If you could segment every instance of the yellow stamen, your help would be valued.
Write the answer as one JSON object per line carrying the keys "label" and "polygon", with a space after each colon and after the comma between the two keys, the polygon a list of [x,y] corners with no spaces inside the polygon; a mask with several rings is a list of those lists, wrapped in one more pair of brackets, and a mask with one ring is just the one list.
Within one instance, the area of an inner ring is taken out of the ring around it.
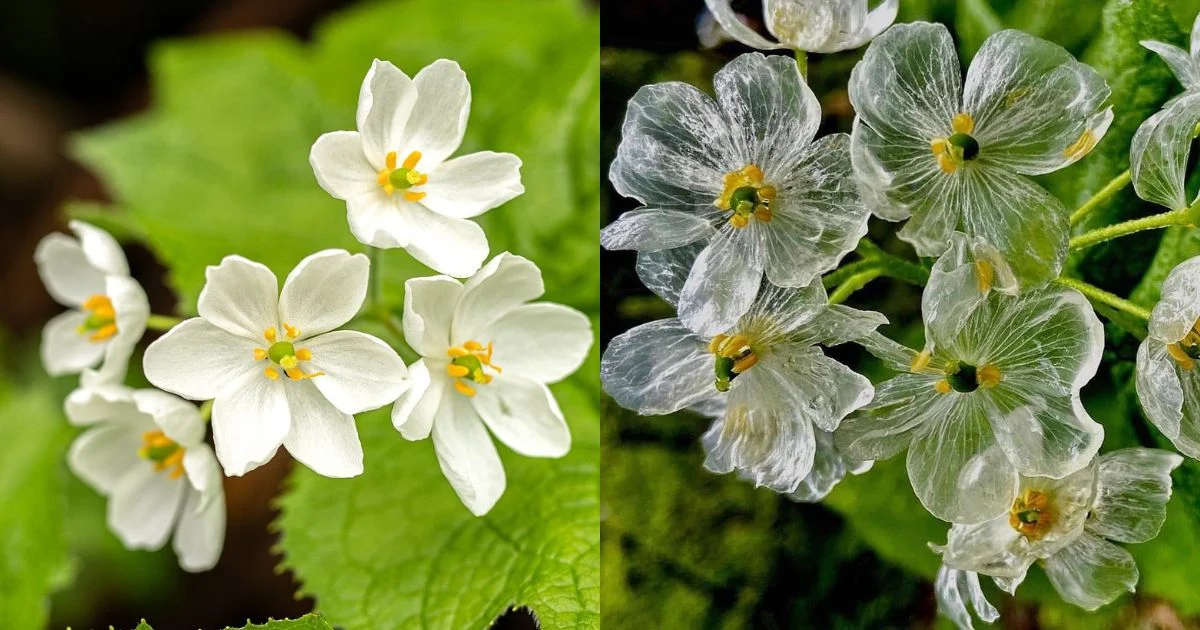
{"label": "yellow stamen", "polygon": [[949,153],[941,153],[936,157],[939,168],[944,172],[948,174],[954,173],[958,167],[957,163]]}
{"label": "yellow stamen", "polygon": [[90,335],[89,339],[94,342],[104,341],[112,337],[117,333],[118,329],[115,323],[105,325],[96,330],[93,334]]}
{"label": "yellow stamen", "polygon": [[[393,180],[393,176],[397,170],[397,152],[386,153],[385,167],[377,173],[377,182],[389,196],[395,193],[397,186],[404,188],[422,185],[428,182],[428,175],[414,170],[421,158],[421,153],[417,151],[410,152],[400,166],[403,170],[397,177],[403,177],[401,181]],[[419,201],[425,197],[425,193],[414,191],[405,191],[404,198],[410,201]]]}
{"label": "yellow stamen", "polygon": [[977,285],[979,292],[985,294],[989,292],[993,285],[995,274],[994,270],[988,261],[980,259],[975,262],[977,277]]}
{"label": "yellow stamen", "polygon": [[485,372],[485,368],[491,369],[497,374],[502,373],[502,369],[491,361],[495,347],[491,341],[485,346],[476,340],[468,340],[460,346],[448,349],[447,354],[452,358],[452,362],[447,366],[447,372],[452,378],[465,380],[455,382],[456,390],[469,396],[474,396],[475,389],[463,381],[468,381],[482,385],[488,384],[493,380],[493,376]]}
{"label": "yellow stamen", "polygon": [[276,328],[272,327],[264,330],[264,337],[268,342],[273,343],[277,340],[277,333]]}
{"label": "yellow stamen", "polygon": [[81,306],[81,310],[86,312],[87,316],[82,324],[77,329],[77,333],[88,338],[92,342],[103,342],[114,336],[118,331],[115,319],[115,310],[109,297],[97,294],[86,299]]}
{"label": "yellow stamen", "polygon": [[385,159],[385,164],[388,171],[395,170],[397,162],[397,152],[391,151],[386,154]]}
{"label": "yellow stamen", "polygon": [[758,361],[758,356],[755,354],[750,354],[735,361],[731,371],[735,374],[739,374],[753,367]]}
{"label": "yellow stamen", "polygon": [[1048,496],[1036,490],[1031,489],[1016,498],[1010,509],[1009,522],[1010,526],[1028,539],[1037,540],[1046,534],[1053,522],[1053,515],[1050,509]]}
{"label": "yellow stamen", "polygon": [[931,360],[931,354],[928,350],[924,350],[917,354],[914,358],[910,366],[910,371],[914,373],[919,373],[928,366]]}
{"label": "yellow stamen", "polygon": [[467,385],[461,381],[455,381],[454,386],[455,390],[461,394],[468,397],[474,397],[476,393],[475,389]]}
{"label": "yellow stamen", "polygon": [[280,359],[279,364],[282,367],[286,370],[291,370],[297,368],[298,364],[298,359],[294,356],[287,356]]}
{"label": "yellow stamen", "polygon": [[977,382],[981,387],[990,388],[994,387],[1000,383],[1002,379],[1002,375],[999,369],[995,365],[988,364],[981,367],[977,370],[976,377]]}
{"label": "yellow stamen", "polygon": [[448,350],[447,353],[451,358],[456,358],[465,356],[469,354],[469,351],[464,348],[460,347],[453,347]]}
{"label": "yellow stamen", "polygon": [[709,348],[709,352],[712,354],[717,354],[724,343],[728,338],[728,336],[723,334],[718,334],[710,341]]}
{"label": "yellow stamen", "polygon": [[300,331],[295,327],[289,324],[285,323],[283,325],[286,334],[289,339],[294,339],[300,335]]}
{"label": "yellow stamen", "polygon": [[404,197],[407,201],[414,202],[422,201],[421,200],[426,197],[426,192],[416,192],[410,191],[404,193]]}
{"label": "yellow stamen", "polygon": [[403,168],[411,170],[415,168],[422,156],[421,152],[417,151],[413,151],[408,155],[403,163]]}
{"label": "yellow stamen", "polygon": [[161,429],[147,432],[142,435],[143,444],[138,450],[138,456],[153,464],[155,472],[169,471],[169,479],[178,479],[185,473],[184,464],[185,449],[166,435]]}
{"label": "yellow stamen", "polygon": [[739,229],[747,227],[750,221],[745,217],[736,214],[730,217],[730,224]]}
{"label": "yellow stamen", "polygon": [[968,114],[964,112],[959,112],[953,116],[951,127],[953,131],[956,133],[970,134],[974,129],[974,122],[972,117]]}
{"label": "yellow stamen", "polygon": [[466,350],[472,352],[478,351],[483,349],[483,345],[476,341],[470,340],[465,342],[462,346]]}
{"label": "yellow stamen", "polygon": [[765,223],[770,222],[772,216],[770,205],[777,195],[777,188],[763,183],[764,173],[756,164],[750,164],[739,170],[723,174],[723,192],[714,202],[714,206],[722,210],[730,212],[729,222],[734,227],[740,229],[749,225],[750,218],[754,217]]}
{"label": "yellow stamen", "polygon": [[447,373],[453,377],[458,378],[467,376],[470,372],[468,368],[464,366],[453,364],[447,366]]}
{"label": "yellow stamen", "polygon": [[1184,370],[1190,370],[1194,368],[1195,362],[1182,348],[1179,342],[1165,346],[1168,353]]}
{"label": "yellow stamen", "polygon": [[1026,96],[1027,96],[1030,91],[1028,87],[1022,87],[1008,93],[1005,98],[1005,105],[1010,108]]}
{"label": "yellow stamen", "polygon": [[1063,153],[1065,157],[1069,158],[1073,161],[1078,160],[1087,154],[1096,146],[1097,139],[1091,129],[1084,131],[1078,139],[1071,145],[1066,148]]}
{"label": "yellow stamen", "polygon": [[943,394],[947,394],[953,389],[947,379],[941,379],[935,383],[934,387],[937,392]]}
{"label": "yellow stamen", "polygon": [[271,380],[279,380],[280,376],[279,372],[275,368],[271,367],[267,367],[264,371],[264,375]]}
{"label": "yellow stamen", "polygon": [[264,360],[268,358],[268,353],[266,349],[260,348],[254,348],[254,357],[256,361]]}
{"label": "yellow stamen", "polygon": [[301,361],[307,361],[311,360],[313,356],[311,351],[308,349],[298,349],[295,357]]}

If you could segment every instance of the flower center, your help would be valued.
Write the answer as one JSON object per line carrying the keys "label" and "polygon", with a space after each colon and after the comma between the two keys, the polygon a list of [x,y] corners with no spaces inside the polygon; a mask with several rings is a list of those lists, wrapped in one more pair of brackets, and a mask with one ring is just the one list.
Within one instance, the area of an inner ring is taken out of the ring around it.
{"label": "flower center", "polygon": [[714,203],[717,208],[730,212],[729,223],[738,229],[748,227],[751,217],[768,224],[772,218],[770,204],[775,199],[777,192],[775,188],[763,183],[764,174],[758,166],[751,164],[738,171],[724,174],[724,186],[722,194]]}
{"label": "flower center", "polygon": [[386,166],[378,172],[377,182],[390,197],[397,189],[404,190],[404,199],[414,202],[419,201],[425,197],[427,193],[409,190],[412,186],[419,186],[428,182],[428,176],[414,169],[421,158],[421,154],[418,150],[410,153],[399,168],[397,168],[397,152],[392,151],[387,154],[385,160]]}
{"label": "flower center", "polygon": [[1175,343],[1167,345],[1167,352],[1183,369],[1190,370],[1194,368],[1196,360],[1200,358],[1200,320],[1198,320],[1184,338]]}
{"label": "flower center", "polygon": [[754,366],[758,361],[758,355],[754,353],[748,338],[743,335],[729,335],[721,334],[713,338],[709,346],[709,350],[714,356],[715,386],[718,391],[725,392],[729,390],[732,380],[742,373]]}
{"label": "flower center", "polygon": [[454,378],[454,388],[461,394],[468,397],[474,397],[477,391],[467,381],[480,385],[489,384],[492,380],[493,376],[484,370],[488,367],[497,374],[503,372],[501,368],[492,363],[493,343],[489,342],[485,348],[479,341],[469,340],[459,346],[450,348],[447,353],[452,359],[447,368],[447,373]]}
{"label": "flower center", "polygon": [[981,387],[990,388],[995,387],[1002,379],[1001,371],[995,366],[988,364],[979,367],[961,362],[949,362],[945,369],[945,378],[934,383],[936,390],[941,393],[948,393],[953,390],[962,393],[970,393]]}
{"label": "flower center", "polygon": [[980,149],[978,142],[970,135],[974,128],[974,121],[969,114],[961,112],[955,115],[952,121],[951,128],[954,133],[948,137],[942,137],[934,138],[930,143],[931,152],[935,157],[939,166],[943,172],[953,173],[964,163],[974,159],[978,156]]}
{"label": "flower center", "polygon": [[82,305],[82,309],[89,315],[77,329],[78,334],[82,336],[88,336],[91,342],[103,342],[114,336],[118,331],[115,321],[115,311],[109,297],[104,295],[92,295]]}
{"label": "flower center", "polygon": [[183,461],[185,453],[185,449],[165,435],[161,430],[155,430],[142,434],[143,445],[138,451],[139,457],[153,464],[156,473],[170,470],[169,475],[170,479],[179,479],[185,472]]}
{"label": "flower center", "polygon": [[1037,540],[1046,534],[1052,524],[1053,519],[1049,506],[1049,496],[1043,493],[1035,490],[1027,490],[1015,499],[1009,514],[1009,524],[1014,529],[1030,540]]}
{"label": "flower center", "polygon": [[[254,348],[254,357],[256,361],[268,360],[271,364],[264,369],[264,375],[271,380],[278,380],[280,376],[280,367],[289,379],[295,381],[324,375],[324,372],[305,373],[299,363],[312,360],[313,356],[311,351],[303,348],[297,350],[291,341],[279,340],[277,331],[273,327],[265,330],[263,336],[270,345],[268,348]],[[288,339],[293,340],[300,335],[300,330],[286,323],[283,326]]]}

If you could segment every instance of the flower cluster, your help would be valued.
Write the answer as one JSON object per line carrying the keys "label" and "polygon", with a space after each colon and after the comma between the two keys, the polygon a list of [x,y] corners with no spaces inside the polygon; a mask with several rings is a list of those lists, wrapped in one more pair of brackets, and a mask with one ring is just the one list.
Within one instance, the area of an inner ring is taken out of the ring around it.
{"label": "flower cluster", "polygon": [[[518,157],[484,151],[450,159],[464,138],[470,103],[470,84],[456,62],[439,59],[411,79],[392,64],[375,60],[360,89],[356,132],[331,132],[316,139],[309,157],[319,185],[346,204],[350,230],[365,246],[402,249],[443,275],[408,280],[402,321],[368,293],[374,268],[367,255],[334,249],[317,252],[301,260],[281,285],[269,267],[233,254],[209,268],[191,320],[151,314],[145,293],[131,276],[123,252],[111,236],[92,225],[71,221],[76,238],[54,233],[41,242],[34,257],[49,294],[71,310],[53,319],[43,330],[42,354],[47,371],[54,375],[82,373],[80,387],[68,396],[65,409],[72,424],[87,427],[70,448],[69,465],[79,477],[108,498],[108,526],[130,549],[159,549],[172,537],[181,568],[202,572],[216,565],[223,547],[226,515],[222,475],[241,476],[270,461],[281,446],[317,474],[339,478],[362,475],[365,461],[354,415],[393,404],[394,427],[408,440],[431,437],[443,472],[469,511],[486,515],[505,490],[505,473],[488,431],[521,455],[559,458],[570,450],[570,430],[548,386],[579,369],[592,343],[591,322],[582,313],[558,304],[530,303],[544,292],[540,269],[531,261],[505,252],[484,264],[489,249],[484,231],[469,219],[522,194]],[[132,389],[124,383],[128,362],[148,326],[166,332],[146,347],[142,368],[152,388]],[[396,336],[391,341],[421,357],[408,366],[394,347],[378,337],[344,327],[359,318],[376,318]],[[213,447],[205,442],[211,417]]]}

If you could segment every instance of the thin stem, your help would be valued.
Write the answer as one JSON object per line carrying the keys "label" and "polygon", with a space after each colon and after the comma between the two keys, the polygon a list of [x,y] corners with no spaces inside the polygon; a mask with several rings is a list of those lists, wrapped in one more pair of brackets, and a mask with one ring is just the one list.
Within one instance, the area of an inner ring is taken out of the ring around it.
{"label": "thin stem", "polygon": [[865,259],[850,263],[845,265],[823,276],[822,283],[826,289],[831,289],[840,285],[852,276],[865,270],[871,268],[878,266],[878,261],[871,259]]}
{"label": "thin stem", "polygon": [[213,405],[213,400],[207,400],[202,403],[199,409],[199,414],[204,421],[210,421],[212,409]]}
{"label": "thin stem", "polygon": [[374,308],[381,304],[381,277],[380,248],[368,247],[370,263],[370,278],[368,305],[369,308]]}
{"label": "thin stem", "polygon": [[795,50],[796,62],[802,77],[807,81],[808,71],[807,53],[802,50]]}
{"label": "thin stem", "polygon": [[406,363],[411,363],[421,359],[420,355],[407,344],[402,325],[398,318],[394,314],[382,309],[376,312],[377,317],[380,322],[394,338],[392,344],[405,362]]}
{"label": "thin stem", "polygon": [[1086,216],[1129,184],[1131,180],[1131,171],[1126,169],[1085,202],[1070,215],[1069,222],[1072,227],[1082,221]]}
{"label": "thin stem", "polygon": [[146,322],[147,329],[157,331],[166,331],[181,323],[184,319],[166,315],[151,314]]}
{"label": "thin stem", "polygon": [[1090,231],[1070,239],[1069,246],[1071,250],[1080,250],[1110,240],[1145,230],[1175,226],[1193,225],[1196,204],[1191,207],[1172,211],[1119,223]]}
{"label": "thin stem", "polygon": [[841,284],[829,297],[829,304],[839,304],[843,302],[852,294],[862,288],[872,280],[884,274],[884,270],[880,267],[876,267],[857,274],[851,277]]}
{"label": "thin stem", "polygon": [[1053,282],[1077,290],[1094,303],[1102,304],[1121,312],[1145,321],[1149,321],[1150,311],[1116,295],[1083,281],[1067,277],[1059,277]]}

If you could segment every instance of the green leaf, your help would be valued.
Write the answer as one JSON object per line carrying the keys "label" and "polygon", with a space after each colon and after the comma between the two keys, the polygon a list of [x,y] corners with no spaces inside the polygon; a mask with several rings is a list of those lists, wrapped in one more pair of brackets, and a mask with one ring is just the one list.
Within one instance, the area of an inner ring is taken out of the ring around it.
{"label": "green leaf", "polygon": [[[313,613],[294,620],[269,620],[264,624],[255,624],[249,622],[244,626],[238,628],[228,627],[224,630],[333,630],[331,625],[320,615]],[[143,619],[134,630],[153,630],[152,626]]]}

